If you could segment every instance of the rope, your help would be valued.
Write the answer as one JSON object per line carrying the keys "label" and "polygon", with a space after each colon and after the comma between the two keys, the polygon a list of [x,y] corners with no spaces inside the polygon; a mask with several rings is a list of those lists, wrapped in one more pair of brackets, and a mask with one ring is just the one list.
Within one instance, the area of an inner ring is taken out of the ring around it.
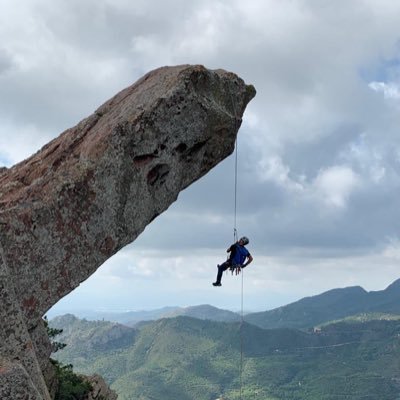
{"label": "rope", "polygon": [[[233,231],[234,239],[234,243],[236,243],[238,239],[237,228],[237,190],[238,184],[237,186],[238,178],[237,180],[238,172],[238,140],[236,136],[235,145],[235,152],[234,173],[234,222]],[[235,130],[237,130],[237,123],[236,110],[234,106],[235,116]]]}
{"label": "rope", "polygon": [[[241,268],[241,317],[239,329],[240,343],[240,355],[239,378],[239,399],[242,400],[243,374],[243,320],[244,306],[243,308],[244,300],[244,272]],[[234,243],[238,242],[237,225],[237,206],[238,178],[238,140],[237,136],[236,137],[235,144],[234,174],[234,220],[233,229]],[[236,110],[236,105],[231,92],[230,94],[231,100],[234,117],[235,129],[236,134],[238,134],[238,120]]]}
{"label": "rope", "polygon": [[241,281],[241,312],[240,333],[240,369],[239,374],[240,396],[239,395],[240,400],[242,400],[242,390],[243,378],[242,380],[243,372],[243,320],[244,322],[243,314],[244,294],[244,272],[242,268]]}

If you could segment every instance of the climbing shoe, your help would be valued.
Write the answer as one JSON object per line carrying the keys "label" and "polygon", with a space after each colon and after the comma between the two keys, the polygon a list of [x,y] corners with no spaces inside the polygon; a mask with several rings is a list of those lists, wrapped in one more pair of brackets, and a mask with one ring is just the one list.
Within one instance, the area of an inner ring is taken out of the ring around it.
{"label": "climbing shoe", "polygon": [[221,283],[217,282],[212,283],[213,286],[222,286]]}

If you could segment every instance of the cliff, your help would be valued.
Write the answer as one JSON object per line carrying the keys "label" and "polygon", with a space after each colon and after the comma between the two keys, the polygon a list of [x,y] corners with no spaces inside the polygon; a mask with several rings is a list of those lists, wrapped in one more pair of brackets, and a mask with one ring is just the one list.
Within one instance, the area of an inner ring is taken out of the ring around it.
{"label": "cliff", "polygon": [[236,137],[246,105],[255,96],[255,90],[234,74],[221,70],[208,70],[201,66],[182,65],[154,70],[112,98],[76,126],[66,131],[28,159],[10,168],[0,168],[0,344],[0,399],[51,399],[52,370],[49,358],[51,350],[42,318],[48,309],[93,274],[100,265],[127,244],[135,240],[148,224],[175,201],[180,191],[205,174],[233,151]]}

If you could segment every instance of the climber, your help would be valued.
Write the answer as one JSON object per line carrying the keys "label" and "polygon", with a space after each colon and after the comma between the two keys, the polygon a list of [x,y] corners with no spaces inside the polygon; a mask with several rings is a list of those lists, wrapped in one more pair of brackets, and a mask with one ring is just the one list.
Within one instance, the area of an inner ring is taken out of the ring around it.
{"label": "climber", "polygon": [[221,264],[217,266],[218,270],[216,282],[213,283],[213,286],[221,286],[221,281],[223,272],[229,268],[238,272],[244,268],[252,262],[253,258],[245,246],[249,243],[249,239],[244,236],[235,243],[230,246],[227,250],[228,253],[230,253],[228,260]]}

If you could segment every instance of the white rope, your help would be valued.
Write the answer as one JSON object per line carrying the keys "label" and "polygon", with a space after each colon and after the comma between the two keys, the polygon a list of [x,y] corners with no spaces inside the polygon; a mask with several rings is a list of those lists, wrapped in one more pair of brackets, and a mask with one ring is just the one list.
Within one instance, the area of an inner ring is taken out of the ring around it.
{"label": "white rope", "polygon": [[[239,328],[240,344],[240,355],[239,378],[239,396],[240,400],[242,400],[243,372],[243,320],[244,306],[243,308],[244,300],[244,278],[243,269],[241,269],[241,319]],[[237,202],[238,194],[237,196],[238,188],[238,140],[236,136],[235,145],[234,173],[234,223],[233,229],[234,243],[238,242],[237,223]],[[235,133],[238,134],[238,120],[236,110],[236,106],[232,94],[231,94],[231,99],[234,117],[235,129]]]}

